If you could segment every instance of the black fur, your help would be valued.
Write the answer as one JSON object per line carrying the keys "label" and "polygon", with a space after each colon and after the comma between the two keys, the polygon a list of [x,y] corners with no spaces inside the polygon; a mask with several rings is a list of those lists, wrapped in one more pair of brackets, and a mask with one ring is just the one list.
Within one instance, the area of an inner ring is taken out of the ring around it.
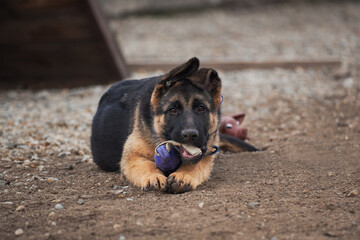
{"label": "black fur", "polygon": [[119,170],[119,164],[122,154],[124,143],[132,131],[134,118],[134,112],[138,101],[142,100],[141,111],[147,123],[150,125],[152,117],[150,107],[150,100],[152,92],[161,77],[155,77],[139,80],[131,80],[119,82],[113,86],[101,97],[96,114],[93,119],[91,141],[91,146],[94,162],[102,169],[106,171],[115,171]]}

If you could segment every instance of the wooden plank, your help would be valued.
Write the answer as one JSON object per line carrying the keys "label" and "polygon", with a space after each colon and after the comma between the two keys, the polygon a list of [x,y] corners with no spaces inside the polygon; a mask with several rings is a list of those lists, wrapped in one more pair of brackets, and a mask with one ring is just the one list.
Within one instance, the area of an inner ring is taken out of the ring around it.
{"label": "wooden plank", "polygon": [[0,18],[0,86],[14,87],[21,86],[31,86],[36,88],[44,86],[53,87],[70,87],[93,84],[102,84],[122,79],[128,75],[126,64],[120,52],[96,1],[90,0],[0,0],[0,13],[4,13]]}
{"label": "wooden plank", "polygon": [[98,35],[102,37],[102,39],[106,44],[106,53],[108,57],[108,63],[112,65],[115,69],[120,79],[126,78],[130,74],[126,63],[121,51],[120,47],[117,45],[113,35],[112,34],[109,29],[105,17],[101,11],[97,1],[95,0],[88,0],[90,16],[94,23],[97,27]]}
{"label": "wooden plank", "polygon": [[32,15],[42,13],[48,13],[54,11],[69,9],[74,9],[78,8],[80,4],[85,2],[85,0],[1,0],[5,2],[7,2],[6,3],[11,11],[19,15],[20,14],[24,15],[28,14]]}
{"label": "wooden plank", "polygon": [[[336,59],[325,59],[323,60],[302,60],[286,61],[288,60],[280,61],[276,61],[250,62],[243,61],[233,62],[203,62],[200,64],[204,67],[208,67],[225,71],[232,71],[248,69],[272,69],[276,68],[293,69],[300,67],[305,69],[310,68],[315,68],[328,67],[333,68],[341,66],[342,62]],[[177,66],[182,63],[154,62],[131,62],[127,64],[131,71],[151,71],[160,70],[167,71]]]}
{"label": "wooden plank", "polygon": [[99,42],[87,42],[74,43],[52,44],[33,44],[0,46],[0,76],[50,76],[54,75],[64,77],[79,76],[90,77],[90,78],[96,75],[115,75],[114,70],[104,61],[105,55],[104,45]]}
{"label": "wooden plank", "polygon": [[0,29],[5,34],[0,34],[0,44],[4,44],[9,43],[13,44],[34,43],[48,43],[55,42],[60,43],[66,41],[81,41],[87,39],[95,38],[95,32],[93,31],[93,26],[91,26],[88,19],[81,15],[55,15],[55,16],[43,18],[19,19],[7,19],[1,22],[0,23]]}
{"label": "wooden plank", "polygon": [[89,77],[77,77],[73,76],[65,77],[52,75],[50,76],[25,76],[20,78],[16,76],[10,76],[2,77],[2,81],[0,81],[0,90],[15,88],[20,89],[33,89],[66,88],[70,88],[87,86],[92,85],[98,85],[100,81],[103,84],[108,84],[117,80],[113,79],[111,75],[105,75]]}

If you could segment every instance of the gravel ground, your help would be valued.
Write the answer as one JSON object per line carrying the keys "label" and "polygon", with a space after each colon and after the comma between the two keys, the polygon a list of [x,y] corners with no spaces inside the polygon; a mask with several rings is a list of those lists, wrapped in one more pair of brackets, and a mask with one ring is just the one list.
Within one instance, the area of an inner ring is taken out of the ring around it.
{"label": "gravel ground", "polygon": [[182,61],[193,56],[197,56],[204,61],[255,60],[287,60],[333,58],[340,59],[347,65],[359,64],[360,60],[360,14],[360,3],[346,3],[338,4],[290,4],[261,6],[250,8],[219,9],[197,13],[182,13],[171,16],[153,16],[133,17],[125,19],[111,21],[110,27],[116,33],[125,55],[129,62],[144,60]]}
{"label": "gravel ground", "polygon": [[[0,91],[0,239],[150,239],[330,239],[359,239],[360,235],[360,144],[360,119],[359,40],[360,17],[355,14],[360,5],[351,2],[341,5],[284,5],[259,9],[213,10],[196,14],[181,14],[170,18],[138,17],[111,22],[113,29],[123,28],[119,37],[129,60],[156,59],[165,60],[172,55],[178,61],[186,61],[187,57],[196,55],[202,60],[208,60],[216,56],[246,60],[252,59],[285,58],[340,57],[345,63],[341,69],[296,70],[251,70],[219,73],[223,82],[223,113],[247,112],[245,123],[252,138],[251,143],[259,147],[267,147],[267,151],[239,154],[221,153],[215,165],[211,179],[194,191],[179,195],[168,195],[155,192],[143,192],[122,179],[119,173],[104,173],[93,164],[89,144],[91,120],[100,97],[109,86],[97,86],[75,89],[31,91]],[[161,72],[140,72],[133,75],[138,78],[156,75]],[[217,28],[224,31],[223,38],[216,34]],[[235,41],[231,34],[242,37]],[[276,41],[283,47],[277,50]],[[177,40],[184,39],[186,33],[187,42]],[[209,46],[201,44],[205,39]],[[174,27],[181,22],[182,28]],[[211,20],[213,25],[206,24]]]}

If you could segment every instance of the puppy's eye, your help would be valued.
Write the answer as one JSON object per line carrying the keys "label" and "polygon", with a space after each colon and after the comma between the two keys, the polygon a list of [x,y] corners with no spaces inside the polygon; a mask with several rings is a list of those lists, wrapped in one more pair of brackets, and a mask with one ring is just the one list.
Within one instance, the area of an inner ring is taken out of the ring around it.
{"label": "puppy's eye", "polygon": [[198,112],[205,112],[206,110],[207,109],[203,106],[199,106],[197,109]]}
{"label": "puppy's eye", "polygon": [[177,114],[178,112],[179,111],[175,108],[171,108],[171,110],[170,108],[168,112],[171,114]]}

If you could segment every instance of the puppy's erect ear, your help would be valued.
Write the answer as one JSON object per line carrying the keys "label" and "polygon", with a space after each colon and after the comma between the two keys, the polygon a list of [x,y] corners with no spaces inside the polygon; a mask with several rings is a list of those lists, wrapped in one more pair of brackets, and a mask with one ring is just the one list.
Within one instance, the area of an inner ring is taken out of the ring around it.
{"label": "puppy's erect ear", "polygon": [[237,114],[231,116],[241,124],[244,120],[245,116],[245,113],[241,113]]}
{"label": "puppy's erect ear", "polygon": [[190,59],[185,63],[173,69],[167,74],[169,76],[167,76],[170,80],[175,81],[182,79],[183,79],[192,75],[198,70],[199,66],[199,60],[195,57],[194,57]]}
{"label": "puppy's erect ear", "polygon": [[202,88],[203,88],[209,92],[211,96],[216,107],[218,107],[220,104],[222,100],[221,93],[221,81],[217,73],[214,69],[204,68],[200,68],[195,74],[188,78],[192,81],[192,82]]}
{"label": "puppy's erect ear", "polygon": [[152,94],[151,101],[153,107],[156,108],[157,105],[164,93],[172,87],[177,81],[188,77],[192,75],[198,70],[199,66],[199,60],[195,57],[190,59],[185,63],[177,67],[176,67],[166,74],[160,79],[154,90]]}

